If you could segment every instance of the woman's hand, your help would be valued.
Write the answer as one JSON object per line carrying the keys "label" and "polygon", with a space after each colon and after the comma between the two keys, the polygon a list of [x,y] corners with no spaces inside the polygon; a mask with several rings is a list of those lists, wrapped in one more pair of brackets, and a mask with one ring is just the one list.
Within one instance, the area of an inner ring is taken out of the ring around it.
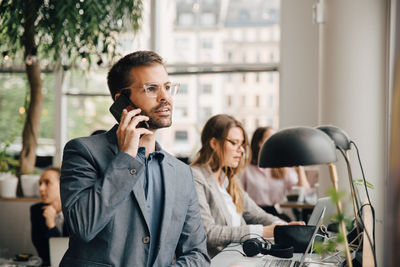
{"label": "woman's hand", "polygon": [[[262,236],[265,238],[269,238],[274,237],[274,230],[275,226],[280,225],[285,225],[283,224],[272,224],[274,225],[264,226],[263,228],[263,232]],[[288,225],[305,225],[305,222],[303,221],[291,221],[293,222],[289,222]]]}
{"label": "woman's hand", "polygon": [[274,237],[274,229],[277,224],[272,224],[274,225],[264,226],[263,228],[263,232],[262,236],[265,238],[269,238]]}
{"label": "woman's hand", "polygon": [[292,221],[287,224],[289,225],[306,225],[304,221]]}

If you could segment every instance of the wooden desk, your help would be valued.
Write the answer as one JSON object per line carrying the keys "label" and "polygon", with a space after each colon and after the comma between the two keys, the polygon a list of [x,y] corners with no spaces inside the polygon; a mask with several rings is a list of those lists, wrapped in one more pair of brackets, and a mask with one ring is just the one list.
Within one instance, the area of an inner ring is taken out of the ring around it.
{"label": "wooden desk", "polygon": [[282,208],[291,208],[308,209],[313,209],[315,206],[315,204],[311,204],[303,202],[283,202],[285,203],[281,203],[280,206]]}
{"label": "wooden desk", "polygon": [[[276,258],[270,255],[264,255],[260,254],[256,256],[252,257],[248,257],[241,255],[243,254],[242,245],[236,243],[232,243],[214,257],[211,261],[211,267],[231,267],[235,266],[239,267],[255,267],[264,266],[267,259],[272,259]],[[336,266],[340,266],[333,263],[313,263],[309,265],[311,265],[314,267],[331,266],[329,267]],[[313,260],[319,261],[320,256],[316,254],[312,254],[306,261]],[[300,260],[303,253],[294,253],[291,259],[296,260]]]}
{"label": "wooden desk", "polygon": [[313,209],[314,209],[315,206],[316,205],[303,202],[292,202],[288,201],[290,202],[285,202],[280,204],[280,207],[283,208],[291,208],[293,209],[293,213],[295,217],[295,220],[298,220],[307,222],[309,217],[311,214]]}

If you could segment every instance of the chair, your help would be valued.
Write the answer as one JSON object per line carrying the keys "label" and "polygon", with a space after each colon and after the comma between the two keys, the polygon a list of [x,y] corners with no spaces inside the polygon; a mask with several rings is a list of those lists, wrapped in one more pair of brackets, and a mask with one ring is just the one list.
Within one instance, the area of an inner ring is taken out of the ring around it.
{"label": "chair", "polygon": [[53,267],[58,267],[61,261],[61,260],[65,253],[68,248],[69,241],[69,237],[51,237],[49,240],[49,245],[50,265]]}

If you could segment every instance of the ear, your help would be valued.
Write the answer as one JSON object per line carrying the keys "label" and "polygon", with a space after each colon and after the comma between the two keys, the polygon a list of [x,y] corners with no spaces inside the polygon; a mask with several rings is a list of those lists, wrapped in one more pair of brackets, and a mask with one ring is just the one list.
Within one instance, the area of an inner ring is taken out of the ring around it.
{"label": "ear", "polygon": [[120,95],[120,93],[116,93],[118,94],[115,94],[114,99],[114,101],[116,101]]}
{"label": "ear", "polygon": [[212,137],[209,142],[210,147],[214,150],[216,150],[218,146],[218,142],[216,138],[214,137]]}

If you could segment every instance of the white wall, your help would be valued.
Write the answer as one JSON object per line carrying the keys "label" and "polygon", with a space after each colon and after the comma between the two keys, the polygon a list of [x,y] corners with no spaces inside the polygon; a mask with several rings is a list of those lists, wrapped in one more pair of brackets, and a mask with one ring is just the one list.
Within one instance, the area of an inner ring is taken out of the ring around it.
{"label": "white wall", "polygon": [[318,70],[318,25],[312,23],[312,11],[311,7],[315,0],[305,0],[299,1],[281,0],[281,41],[280,82],[279,127],[284,128],[292,126],[304,125],[311,126],[317,125],[318,121],[318,82],[317,76]]}
{"label": "white wall", "polygon": [[[325,23],[320,26],[312,23],[312,5],[318,1],[298,1],[282,0],[281,12],[282,22],[281,66],[280,71],[281,75],[280,122],[281,127],[300,125],[314,126],[324,124],[331,124],[342,128],[359,147],[367,179],[375,185],[375,189],[370,191],[376,212],[376,230],[378,263],[382,263],[383,247],[383,225],[385,169],[387,133],[386,124],[387,119],[386,102],[388,93],[387,74],[387,19],[388,13],[386,1],[366,0],[332,0],[320,1],[325,3]],[[338,153],[338,171],[341,188],[348,189],[347,174],[343,161]],[[361,178],[354,147],[350,153],[354,178]],[[322,187],[330,187],[329,179],[324,183],[326,174],[322,173]]]}

